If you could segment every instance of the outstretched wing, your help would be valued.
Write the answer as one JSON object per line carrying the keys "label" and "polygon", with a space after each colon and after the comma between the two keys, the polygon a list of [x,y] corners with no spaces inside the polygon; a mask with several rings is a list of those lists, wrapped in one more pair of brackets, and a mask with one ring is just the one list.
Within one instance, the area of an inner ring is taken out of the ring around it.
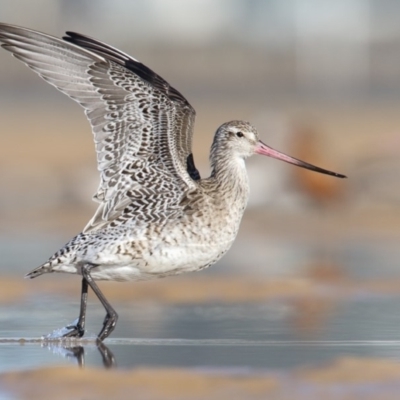
{"label": "outstretched wing", "polygon": [[97,154],[98,168],[100,172],[100,185],[94,198],[101,205],[85,230],[96,230],[120,217],[122,210],[136,201],[141,202],[145,196],[147,202],[163,204],[164,212],[168,212],[168,208],[178,207],[179,201],[187,191],[196,188],[196,180],[200,178],[193,162],[191,150],[195,111],[184,97],[164,80],[144,65],[120,51],[98,41],[75,33],[69,33],[63,40],[35,31],[6,24],[0,24],[0,41],[3,47],[27,65],[44,79],[77,102],[83,107],[92,127]]}

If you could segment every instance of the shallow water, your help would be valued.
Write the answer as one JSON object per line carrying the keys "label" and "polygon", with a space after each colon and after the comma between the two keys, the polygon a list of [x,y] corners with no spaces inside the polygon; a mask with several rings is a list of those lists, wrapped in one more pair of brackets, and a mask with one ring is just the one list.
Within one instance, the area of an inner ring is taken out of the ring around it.
{"label": "shallow water", "polygon": [[[398,310],[400,298],[389,296],[373,297],[365,296],[336,303],[317,326],[298,326],[296,304],[280,301],[258,304],[138,305],[114,304],[120,316],[117,328],[105,343],[114,355],[118,367],[150,366],[231,369],[245,369],[278,370],[322,363],[343,355],[386,358],[400,361],[400,317]],[[64,298],[43,299],[37,298],[35,302],[29,302],[29,306],[15,305],[1,308],[0,317],[0,372],[63,363],[77,363],[76,359],[58,343],[36,341],[43,335],[72,321],[78,310],[78,303]],[[97,303],[90,303],[88,310],[87,341],[83,342],[86,365],[99,366],[103,365],[102,359],[97,350],[94,340],[103,320],[103,310]]]}

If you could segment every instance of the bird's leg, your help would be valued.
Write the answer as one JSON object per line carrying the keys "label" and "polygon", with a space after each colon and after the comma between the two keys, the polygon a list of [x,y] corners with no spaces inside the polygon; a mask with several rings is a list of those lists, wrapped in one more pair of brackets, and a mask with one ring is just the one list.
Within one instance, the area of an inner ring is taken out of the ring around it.
{"label": "bird's leg", "polygon": [[79,338],[83,336],[85,331],[85,326],[86,312],[88,289],[88,284],[85,278],[82,279],[81,293],[81,297],[80,312],[79,317],[75,321],[63,328],[54,330],[54,331],[41,339],[45,340],[58,340],[64,338]]}
{"label": "bird's leg", "polygon": [[65,327],[64,329],[66,332],[61,336],[66,337],[77,337],[79,338],[83,336],[85,331],[86,311],[88,292],[88,283],[85,277],[82,278],[81,298],[80,309],[80,313],[78,319],[71,324]]}
{"label": "bird's leg", "polygon": [[96,265],[89,264],[85,264],[82,268],[82,275],[83,277],[94,292],[102,304],[106,311],[106,316],[104,320],[103,327],[98,335],[98,341],[101,341],[108,337],[115,327],[119,316],[107,300],[91,276],[90,272],[92,268],[96,267]]}

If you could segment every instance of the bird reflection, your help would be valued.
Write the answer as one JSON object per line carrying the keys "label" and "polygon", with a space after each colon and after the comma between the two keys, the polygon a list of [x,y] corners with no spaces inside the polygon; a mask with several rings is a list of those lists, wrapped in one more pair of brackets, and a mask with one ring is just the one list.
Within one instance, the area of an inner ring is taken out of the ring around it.
{"label": "bird reflection", "polygon": [[[75,360],[80,368],[85,366],[85,347],[86,343],[80,343],[77,341],[70,342],[65,341],[61,341],[53,342],[49,341],[43,344],[43,346],[46,347],[54,353],[61,355],[65,358]],[[101,341],[97,341],[95,344],[101,356],[103,366],[107,369],[116,367],[116,362],[115,357],[111,350]]]}
{"label": "bird reflection", "polygon": [[116,362],[114,354],[111,351],[102,341],[98,341],[97,343],[97,347],[101,355],[103,362],[103,366],[106,368],[112,368],[116,367]]}

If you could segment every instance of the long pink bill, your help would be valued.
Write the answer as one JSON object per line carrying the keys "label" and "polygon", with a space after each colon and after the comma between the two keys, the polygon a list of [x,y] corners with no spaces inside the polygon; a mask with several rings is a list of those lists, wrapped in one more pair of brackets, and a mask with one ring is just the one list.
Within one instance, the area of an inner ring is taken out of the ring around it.
{"label": "long pink bill", "polygon": [[346,176],[341,174],[326,170],[305,162],[289,156],[279,152],[268,146],[262,142],[258,141],[255,151],[258,154],[264,155],[281,160],[294,165],[311,170],[317,172],[333,176],[340,178],[347,178]]}

